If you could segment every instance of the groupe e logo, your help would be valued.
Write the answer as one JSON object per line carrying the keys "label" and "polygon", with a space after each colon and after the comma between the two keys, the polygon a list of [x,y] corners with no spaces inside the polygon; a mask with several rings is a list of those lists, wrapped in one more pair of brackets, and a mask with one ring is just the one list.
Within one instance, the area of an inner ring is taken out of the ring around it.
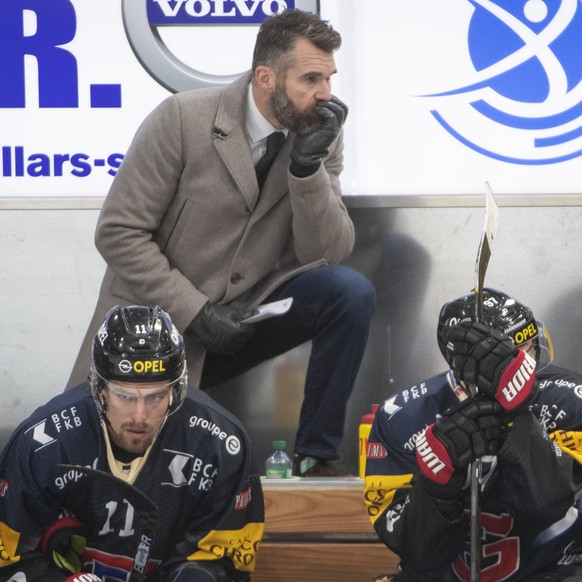
{"label": "groupe e logo", "polygon": [[228,34],[229,27],[258,27],[268,17],[288,9],[295,8],[315,13],[319,12],[318,0],[122,0],[122,12],[126,35],[137,58],[148,73],[160,84],[172,92],[176,92],[209,86],[229,84],[235,80],[249,68],[251,55],[249,55],[249,66],[235,73],[223,74],[194,68],[174,51],[171,40],[178,35],[195,35],[204,27],[212,27],[212,46],[205,47],[206,60],[211,62],[215,47],[229,47],[232,55],[237,50]]}
{"label": "groupe e logo", "polygon": [[430,99],[431,113],[444,129],[466,146],[483,155],[508,163],[527,165],[541,165],[562,162],[582,155],[582,10],[580,0],[523,0],[516,2],[481,0],[467,0],[474,8],[468,23],[467,46],[473,70],[467,72],[466,83],[421,96]]}

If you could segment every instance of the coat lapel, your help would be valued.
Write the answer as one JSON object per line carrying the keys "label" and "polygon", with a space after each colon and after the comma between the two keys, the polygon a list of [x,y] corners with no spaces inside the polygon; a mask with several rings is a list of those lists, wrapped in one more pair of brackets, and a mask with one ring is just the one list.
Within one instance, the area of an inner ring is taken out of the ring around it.
{"label": "coat lapel", "polygon": [[243,75],[226,89],[218,109],[214,126],[214,146],[225,164],[231,176],[237,185],[249,209],[253,210],[257,203],[259,191],[244,122],[246,110],[247,88],[251,78],[251,71]]}
{"label": "coat lapel", "polygon": [[242,76],[226,89],[218,109],[214,126],[214,145],[245,200],[250,212],[255,210],[258,217],[270,208],[288,191],[287,176],[287,167],[289,163],[289,155],[294,136],[290,133],[274,161],[259,200],[259,190],[245,127],[245,120],[248,83],[251,81],[252,73],[248,72]]}

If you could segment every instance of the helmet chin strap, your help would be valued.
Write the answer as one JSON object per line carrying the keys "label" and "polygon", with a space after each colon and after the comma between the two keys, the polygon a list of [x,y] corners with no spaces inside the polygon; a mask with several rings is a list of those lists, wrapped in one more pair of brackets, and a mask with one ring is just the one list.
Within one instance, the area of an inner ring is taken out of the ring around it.
{"label": "helmet chin strap", "polygon": [[106,401],[102,393],[102,389],[99,389],[98,396],[99,401],[96,403],[99,413],[99,415],[104,423],[107,427],[111,427],[111,424],[108,418],[107,411],[107,406]]}

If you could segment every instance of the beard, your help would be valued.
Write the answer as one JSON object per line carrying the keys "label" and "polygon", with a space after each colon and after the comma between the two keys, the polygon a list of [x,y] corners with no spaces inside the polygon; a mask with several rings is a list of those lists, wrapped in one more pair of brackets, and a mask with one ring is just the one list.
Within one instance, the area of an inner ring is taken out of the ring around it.
{"label": "beard", "polygon": [[[118,431],[110,430],[110,436],[117,446],[130,453],[140,455],[144,453],[153,442],[156,431],[151,425],[145,424],[128,422],[122,424]],[[137,431],[145,434],[144,438],[134,439],[126,431]]]}
{"label": "beard", "polygon": [[275,90],[270,99],[270,103],[273,114],[279,123],[284,127],[297,134],[306,133],[313,130],[320,125],[321,120],[314,107],[304,111],[300,110],[287,95],[284,83],[277,82]]}

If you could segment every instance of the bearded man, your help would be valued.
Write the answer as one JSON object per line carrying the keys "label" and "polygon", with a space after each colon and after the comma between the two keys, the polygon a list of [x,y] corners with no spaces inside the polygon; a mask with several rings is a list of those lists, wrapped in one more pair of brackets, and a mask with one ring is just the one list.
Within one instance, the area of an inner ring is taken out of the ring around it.
{"label": "bearded man", "polygon": [[[359,272],[340,264],[353,251],[355,229],[341,198],[340,174],[343,168],[343,125],[349,108],[331,93],[331,77],[337,72],[333,53],[341,46],[341,35],[316,14],[293,9],[268,18],[258,31],[251,70],[227,87],[216,87],[178,93],[164,100],[141,125],[105,200],[97,225],[96,244],[107,265],[95,313],[68,384],[69,389],[85,379],[90,368],[90,342],[105,314],[112,305],[161,305],[184,334],[191,382],[204,390],[226,381],[305,342],[312,342],[294,451],[294,474],[298,476],[338,476],[347,474],[337,461],[344,430],[346,409],[365,350],[375,299],[374,287]],[[243,321],[258,304],[292,298],[292,306],[284,315],[254,323]]]}

